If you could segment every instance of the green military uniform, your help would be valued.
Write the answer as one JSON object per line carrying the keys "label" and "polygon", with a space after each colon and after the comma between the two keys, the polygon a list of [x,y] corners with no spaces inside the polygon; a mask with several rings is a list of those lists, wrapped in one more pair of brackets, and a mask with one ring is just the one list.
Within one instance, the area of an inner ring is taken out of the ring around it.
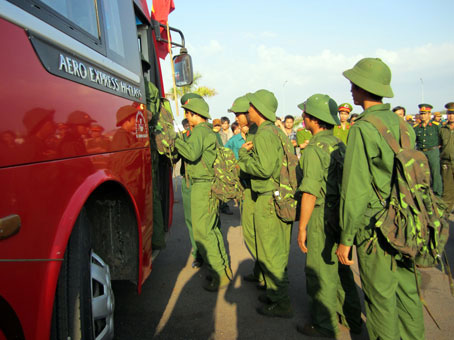
{"label": "green military uniform", "polygon": [[[394,164],[394,153],[373,125],[363,120],[368,116],[376,116],[387,126],[395,137],[399,137],[399,117],[391,111],[389,104],[378,104],[370,107],[358,118],[350,129],[344,164],[340,208],[341,244],[348,246],[356,244],[362,287],[365,297],[367,320],[366,324],[370,339],[424,339],[424,321],[421,301],[418,294],[413,265],[409,262],[397,260],[394,251],[375,227],[375,215],[384,209],[371,183],[373,182],[382,197],[390,197],[391,181]],[[380,97],[394,97],[390,84],[391,71],[380,59],[366,58],[359,61],[354,68],[343,72],[344,76],[357,86]],[[409,126],[408,131],[413,146],[415,139],[414,132]]]}
{"label": "green military uniform", "polygon": [[422,122],[414,126],[414,130],[416,135],[416,144],[417,148],[423,152],[427,157],[431,173],[431,180],[434,193],[438,195],[438,196],[442,196],[443,188],[440,170],[440,158],[439,147],[440,143],[439,134],[440,125],[430,122],[425,126]]}
{"label": "green military uniform", "polygon": [[284,153],[280,139],[271,129],[275,129],[281,131],[274,126],[275,114],[277,107],[277,101],[272,93],[266,90],[260,90],[252,94],[246,95],[253,106],[267,119],[258,128],[254,138],[254,148],[248,152],[244,147],[239,150],[239,162],[241,170],[251,175],[251,183],[252,195],[256,197],[254,212],[254,224],[256,233],[257,255],[261,270],[264,275],[267,291],[267,296],[270,304],[259,308],[258,312],[265,315],[290,317],[292,313],[288,293],[288,280],[287,267],[290,248],[291,224],[283,222],[276,214],[273,199],[273,191],[277,189],[277,181],[279,177],[281,164]]}
{"label": "green military uniform", "polygon": [[[192,185],[188,175],[185,170],[186,166],[186,160],[183,158],[181,161],[180,173],[182,177],[181,191],[182,195],[183,207],[184,213],[185,223],[187,227],[190,240],[192,248],[192,255],[194,259],[192,266],[195,267],[199,267],[203,264],[203,259],[197,248],[197,244],[194,239],[193,232],[192,224],[191,207],[191,193]],[[185,105],[187,101],[192,98],[203,98],[199,95],[194,93],[186,93],[180,98],[181,105]],[[188,129],[182,136],[186,142],[191,133]]]}
{"label": "green military uniform", "polygon": [[[321,130],[313,136],[301,157],[300,164],[303,171],[303,177],[299,188],[301,192],[310,194],[316,197],[315,206],[307,226],[307,233],[306,280],[307,293],[311,297],[310,314],[313,326],[321,333],[328,336],[334,336],[339,333],[338,324],[338,315],[341,316],[342,323],[355,333],[361,333],[361,310],[360,301],[353,275],[350,267],[339,263],[336,254],[340,234],[338,213],[343,159],[345,152],[345,145],[341,140],[334,136],[332,130]],[[337,104],[329,96],[316,94],[298,106],[307,113],[321,120],[334,125],[339,124],[336,115]],[[335,110],[329,111],[329,103]]]}
{"label": "green military uniform", "polygon": [[[182,197],[184,214],[185,221],[188,231],[192,248],[192,255],[194,258],[193,267],[199,267],[203,263],[203,259],[199,252],[198,253],[197,244],[194,239],[193,232],[192,224],[191,207],[191,194],[192,184],[186,171],[186,161],[183,157],[182,162],[180,169],[180,173],[182,177],[181,188]],[[183,136],[183,140],[187,141],[190,136],[190,131],[187,131]]]}
{"label": "green military uniform", "polygon": [[300,128],[299,130],[298,128],[296,135],[297,141],[297,145],[303,144],[306,140],[310,140],[312,137],[312,135],[310,131],[305,128]]}
{"label": "green military uniform", "polygon": [[[450,125],[449,123],[440,128],[440,134],[441,148],[440,153],[441,167],[441,171],[443,183],[443,199],[448,206],[448,212],[451,212],[454,206],[454,129],[450,129]],[[448,115],[454,114],[454,103],[449,103],[445,105]]]}
{"label": "green military uniform", "polygon": [[[187,160],[187,165],[186,170],[192,184],[191,193],[191,213],[194,239],[198,250],[205,262],[209,264],[213,272],[213,290],[217,290],[217,285],[227,277],[227,273],[231,273],[227,254],[225,250],[224,240],[218,226],[218,205],[219,201],[211,194],[211,185],[214,174],[213,165],[216,155],[216,138],[215,134],[205,121],[193,127],[191,135],[186,142],[180,138],[176,139],[175,146],[179,154]],[[208,106],[202,99],[194,98],[182,107],[209,119]],[[199,111],[200,106],[204,109]]]}
{"label": "green military uniform", "polygon": [[[157,88],[153,83],[146,81],[145,87],[147,108],[151,113],[149,124],[150,146],[152,165],[152,177],[153,183],[160,183],[160,176],[162,176],[159,165],[163,162],[167,162],[167,158],[161,158],[157,150],[154,135],[154,131],[156,127],[157,118],[160,108],[159,90]],[[166,248],[166,241],[165,237],[167,229],[165,223],[163,211],[161,203],[162,199],[159,185],[153,185],[153,224],[152,247],[154,250]]]}
{"label": "green military uniform", "polygon": [[[253,274],[255,280],[261,283],[264,279],[257,258],[256,230],[254,224],[254,215],[256,196],[252,191],[251,186],[251,176],[241,170],[241,179],[244,184],[244,197],[242,205],[242,210],[241,219],[243,231],[243,235],[245,243],[254,260],[255,260]],[[249,131],[246,137],[246,142],[250,141],[254,142],[254,137],[257,130],[257,125],[253,124],[249,129]]]}
{"label": "green military uniform", "polygon": [[[240,178],[244,187],[244,196],[241,208],[242,209],[241,216],[241,221],[244,241],[254,261],[254,266],[253,273],[245,276],[245,280],[255,282],[263,282],[264,278],[263,278],[257,258],[256,233],[254,223],[255,194],[253,195],[251,188],[251,176],[241,170],[240,174]],[[232,106],[228,111],[234,113],[235,115],[246,114],[249,108],[249,101],[245,95],[236,99],[235,100]],[[246,138],[246,142],[253,142],[255,134],[257,130],[257,125],[253,123],[249,128]]]}
{"label": "green military uniform", "polygon": [[333,132],[334,136],[340,139],[345,144],[347,144],[347,139],[348,135],[351,125],[348,123],[347,122],[345,128],[340,125],[335,126],[333,130]]}
{"label": "green military uniform", "polygon": [[[334,136],[342,140],[345,145],[347,144],[347,139],[349,130],[351,126],[350,123],[346,122],[344,128],[341,124],[337,124],[334,128],[333,132]],[[351,104],[347,103],[344,103],[338,106],[337,110],[340,116],[340,112],[345,112],[349,115],[353,108]]]}

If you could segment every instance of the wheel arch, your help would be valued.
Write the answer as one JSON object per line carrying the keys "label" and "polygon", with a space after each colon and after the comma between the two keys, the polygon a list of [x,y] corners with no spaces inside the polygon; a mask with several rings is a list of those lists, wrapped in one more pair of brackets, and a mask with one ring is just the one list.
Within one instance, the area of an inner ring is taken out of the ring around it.
{"label": "wheel arch", "polygon": [[[106,260],[111,268],[113,279],[126,279],[140,284],[142,274],[140,273],[142,253],[142,246],[139,211],[133,196],[121,183],[102,171],[88,177],[73,194],[61,219],[58,227],[51,256],[63,259],[65,251],[75,223],[82,209],[85,208],[92,227],[92,235],[94,242],[94,250]],[[126,245],[130,247],[121,249],[122,253],[128,250],[129,254],[134,254],[134,258],[128,258],[130,270],[126,273],[118,273],[122,263],[117,260],[111,262],[119,245],[115,241],[114,236],[122,237],[126,234],[131,235],[132,239]],[[112,209],[119,209],[127,214],[114,216],[113,221],[106,218]],[[118,223],[118,218],[125,223]],[[106,234],[109,238],[103,238]],[[133,245],[134,249],[130,250]]]}

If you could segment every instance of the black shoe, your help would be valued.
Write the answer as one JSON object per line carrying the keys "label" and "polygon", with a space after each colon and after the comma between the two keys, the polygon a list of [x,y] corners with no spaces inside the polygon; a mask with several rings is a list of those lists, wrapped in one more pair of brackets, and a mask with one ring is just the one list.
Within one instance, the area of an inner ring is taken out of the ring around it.
{"label": "black shoe", "polygon": [[245,275],[243,276],[243,280],[247,282],[251,282],[258,283],[260,282],[258,278],[252,273],[251,274]]}
{"label": "black shoe", "polygon": [[224,273],[220,275],[218,274],[213,275],[212,280],[203,285],[203,288],[208,291],[212,292],[216,292],[220,290],[220,289],[227,288],[231,281],[227,274]]}
{"label": "black shoe", "polygon": [[192,263],[192,268],[199,268],[203,266],[203,262],[205,262],[201,259],[195,259]]}
{"label": "black shoe", "polygon": [[293,311],[291,306],[289,302],[279,302],[277,303],[273,303],[265,305],[261,307],[257,308],[257,312],[262,315],[272,317],[293,318]]}
{"label": "black shoe", "polygon": [[263,293],[259,295],[258,298],[259,301],[265,304],[270,304],[272,303],[270,299],[268,297],[266,293]]}
{"label": "black shoe", "polygon": [[308,323],[303,326],[297,325],[297,331],[300,333],[310,337],[315,337],[328,338],[335,339],[335,336],[326,334],[320,331],[313,325]]}

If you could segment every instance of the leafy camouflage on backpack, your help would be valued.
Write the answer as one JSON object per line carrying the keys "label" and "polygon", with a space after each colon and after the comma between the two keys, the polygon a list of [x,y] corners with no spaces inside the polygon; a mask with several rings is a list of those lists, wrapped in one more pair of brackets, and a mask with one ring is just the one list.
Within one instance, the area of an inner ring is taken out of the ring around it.
{"label": "leafy camouflage on backpack", "polygon": [[171,109],[169,100],[165,98],[161,98],[161,103],[158,117],[155,130],[155,138],[156,146],[158,151],[161,155],[165,155],[172,159],[175,148],[175,142],[176,134],[174,126],[174,118]]}
{"label": "leafy camouflage on backpack", "polygon": [[[211,188],[211,193],[218,199],[223,202],[228,202],[229,200],[236,199],[241,201],[243,198],[244,188],[240,181],[240,167],[234,153],[231,149],[221,146],[216,140],[216,156],[213,164],[214,176]],[[207,167],[202,158],[202,163],[205,168]]]}
{"label": "leafy camouflage on backpack", "polygon": [[269,129],[276,135],[279,137],[284,151],[278,182],[278,188],[274,191],[273,195],[276,213],[283,222],[291,222],[299,220],[300,206],[300,200],[297,194],[296,194],[298,186],[297,170],[298,166],[298,158],[294,153],[294,149],[289,139],[280,129],[273,125],[269,125]]}
{"label": "leafy camouflage on backpack", "polygon": [[381,197],[374,182],[374,188],[381,202],[385,209],[377,218],[376,224],[393,248],[397,250],[402,257],[414,260],[416,265],[423,267],[430,267],[442,264],[441,257],[449,235],[448,213],[445,205],[440,198],[435,196],[430,186],[430,170],[426,156],[420,151],[411,148],[407,124],[399,118],[400,128],[400,145],[389,130],[378,117],[366,117],[365,120],[373,124],[387,142],[395,154],[394,165],[394,170],[391,181],[392,188],[390,198],[386,200]]}

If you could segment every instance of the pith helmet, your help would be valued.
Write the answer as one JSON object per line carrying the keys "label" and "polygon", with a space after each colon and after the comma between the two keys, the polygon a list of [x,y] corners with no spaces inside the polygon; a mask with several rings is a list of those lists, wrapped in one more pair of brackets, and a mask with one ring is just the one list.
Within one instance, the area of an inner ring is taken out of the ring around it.
{"label": "pith helmet", "polygon": [[387,65],[379,58],[365,58],[357,62],[353,68],[343,72],[343,75],[354,84],[367,91],[378,96],[392,98],[394,95],[390,85],[391,79],[391,71]]}
{"label": "pith helmet", "polygon": [[298,105],[298,107],[305,112],[318,119],[332,125],[340,125],[340,122],[337,116],[337,103],[331,98],[327,95],[321,94],[315,94],[310,97],[304,102]]}
{"label": "pith helmet", "polygon": [[250,103],[267,119],[273,122],[277,119],[275,114],[278,106],[278,101],[273,93],[265,89],[261,89],[253,93],[248,93],[246,96]]}
{"label": "pith helmet", "polygon": [[92,119],[92,117],[85,112],[83,111],[76,110],[71,113],[68,117],[67,124],[80,125],[88,125],[92,123],[92,122],[96,122],[96,120]]}
{"label": "pith helmet", "polygon": [[126,105],[121,107],[120,108],[117,112],[116,115],[117,120],[116,125],[117,126],[121,126],[125,120],[129,118],[130,116],[134,115],[138,112],[138,108],[132,105]]}
{"label": "pith helmet", "polygon": [[203,99],[203,97],[195,93],[185,93],[180,99],[181,105],[184,105],[188,100],[192,98],[196,98]]}
{"label": "pith helmet", "polygon": [[238,97],[233,103],[231,108],[227,111],[237,114],[238,113],[244,113],[248,112],[249,106],[250,108],[249,101],[246,96],[244,96]]}
{"label": "pith helmet", "polygon": [[203,98],[198,98],[194,97],[188,99],[185,104],[182,105],[183,108],[190,111],[195,113],[205,118],[211,118],[209,114],[209,107],[208,105]]}

